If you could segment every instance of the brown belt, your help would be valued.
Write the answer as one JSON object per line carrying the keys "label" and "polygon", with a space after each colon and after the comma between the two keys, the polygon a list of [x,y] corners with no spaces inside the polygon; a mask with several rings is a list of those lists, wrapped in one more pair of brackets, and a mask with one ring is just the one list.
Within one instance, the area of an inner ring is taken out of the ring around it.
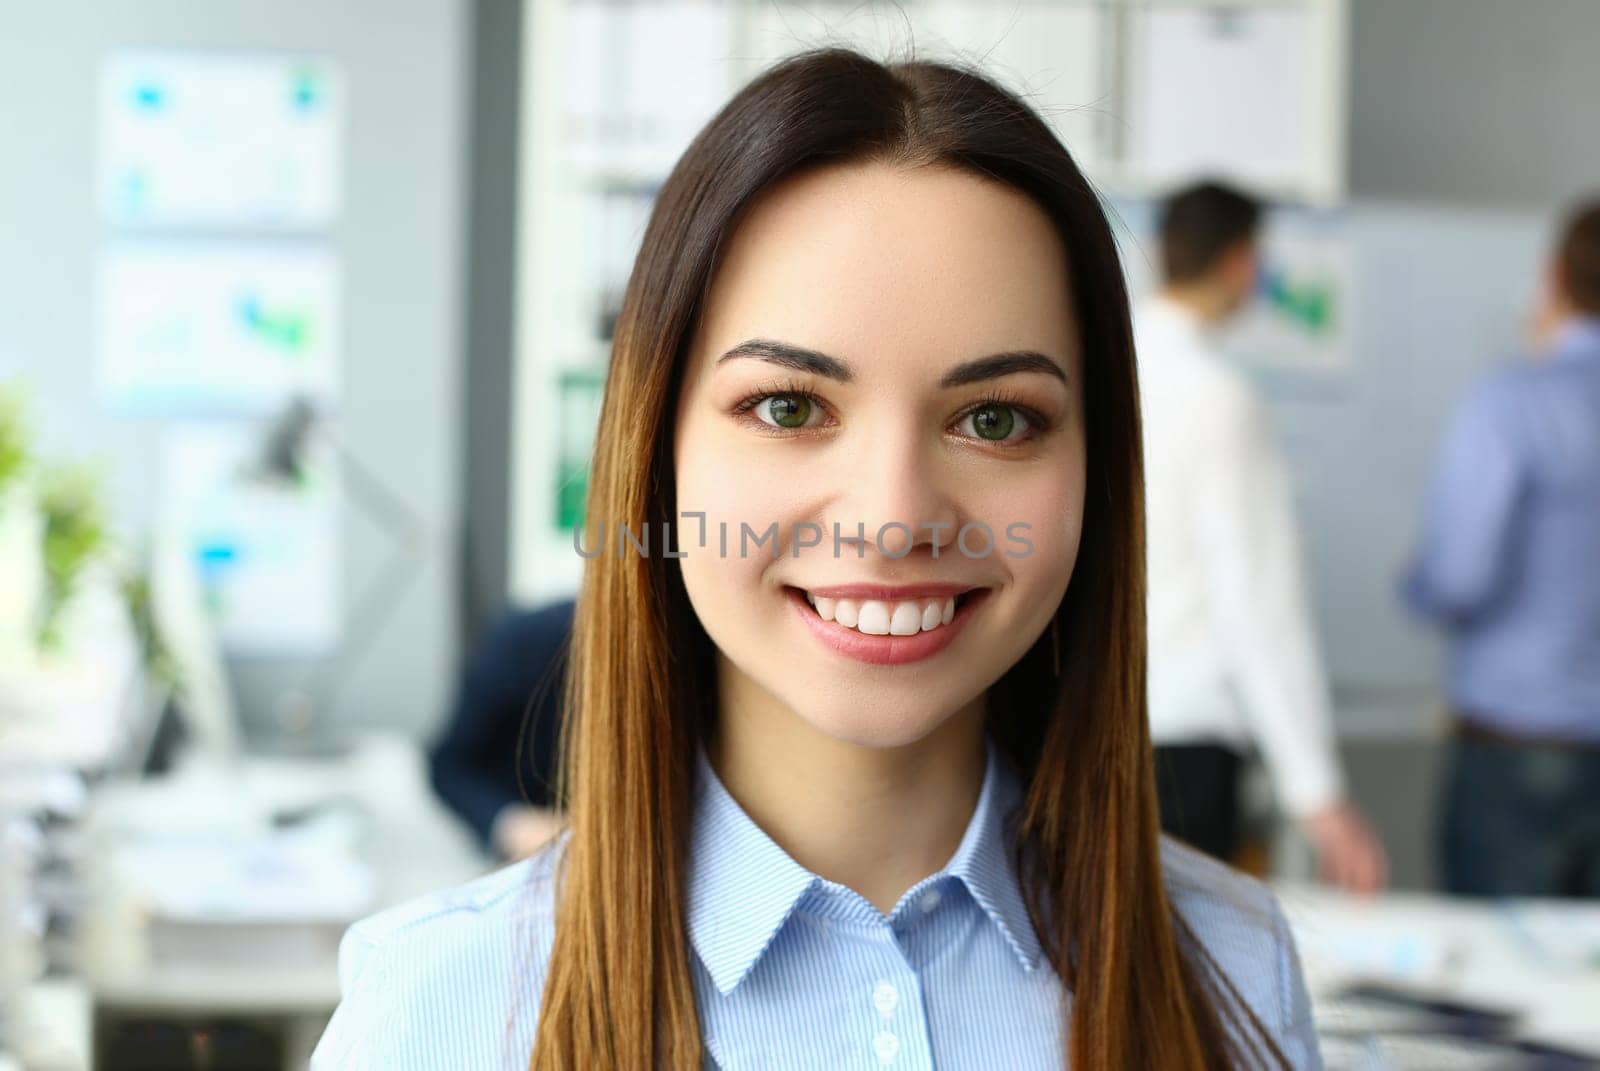
{"label": "brown belt", "polygon": [[1453,713],[1454,732],[1458,739],[1515,748],[1540,749],[1589,754],[1600,754],[1600,744],[1553,737],[1543,737],[1512,733],[1490,727],[1483,721],[1466,712],[1457,711]]}

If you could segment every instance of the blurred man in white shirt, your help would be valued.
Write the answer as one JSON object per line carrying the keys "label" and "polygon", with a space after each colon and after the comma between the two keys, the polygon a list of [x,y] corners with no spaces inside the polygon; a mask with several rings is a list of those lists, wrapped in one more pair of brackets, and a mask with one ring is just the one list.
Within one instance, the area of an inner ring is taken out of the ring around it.
{"label": "blurred man in white shirt", "polygon": [[1216,335],[1249,301],[1256,288],[1260,204],[1241,192],[1208,182],[1177,193],[1162,206],[1160,224],[1163,287],[1135,313],[1146,456],[1149,592],[1150,711],[1164,829],[1227,861],[1240,849],[1239,780],[1244,754],[1254,745],[1263,758],[1278,801],[1309,835],[1325,879],[1352,891],[1375,891],[1388,880],[1385,853],[1361,813],[1348,801],[1331,727],[1331,704],[1307,597],[1286,469],[1266,414],[1245,378],[1222,360]]}

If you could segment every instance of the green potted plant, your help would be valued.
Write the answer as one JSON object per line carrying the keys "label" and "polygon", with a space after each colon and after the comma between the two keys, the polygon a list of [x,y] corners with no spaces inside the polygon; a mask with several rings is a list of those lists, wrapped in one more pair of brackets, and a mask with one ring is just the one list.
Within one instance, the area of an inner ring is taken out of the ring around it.
{"label": "green potted plant", "polygon": [[19,387],[0,385],[0,593],[0,665],[30,659],[35,652],[39,614],[44,595],[43,524],[37,506],[24,395]]}
{"label": "green potted plant", "polygon": [[102,558],[109,547],[108,529],[101,500],[99,480],[95,471],[78,464],[48,468],[40,478],[39,503],[43,532],[42,544],[44,591],[37,636],[40,651],[52,654],[60,652],[67,610],[89,567]]}

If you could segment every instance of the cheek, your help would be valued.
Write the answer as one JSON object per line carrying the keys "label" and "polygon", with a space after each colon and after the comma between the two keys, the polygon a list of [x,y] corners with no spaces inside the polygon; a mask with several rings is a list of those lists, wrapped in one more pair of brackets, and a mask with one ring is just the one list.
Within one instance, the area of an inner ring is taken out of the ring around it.
{"label": "cheek", "polygon": [[1007,569],[1030,586],[1064,587],[1075,561],[1082,530],[1085,476],[1081,453],[1075,452],[1071,458],[982,489],[973,514],[984,518],[994,531],[998,545],[1006,554]]}
{"label": "cheek", "polygon": [[[757,455],[707,421],[698,419],[685,433],[678,452],[676,482],[678,510],[704,512],[708,549],[717,548],[719,524],[727,526],[731,556],[742,523],[760,534],[775,521],[782,523],[785,481],[759,463]],[[699,525],[693,519],[685,523],[692,533]]]}
{"label": "cheek", "polygon": [[[785,503],[792,509],[793,498],[784,494],[785,482],[753,461],[748,451],[740,452],[739,444],[717,428],[715,421],[694,415],[679,436],[675,473],[677,504],[680,515],[686,512],[705,514],[703,520],[695,517],[680,518],[679,548],[688,554],[681,562],[686,584],[698,605],[749,606],[748,602],[730,597],[737,588],[757,585],[772,562],[772,539],[756,544],[775,521],[782,527],[786,524]],[[743,525],[750,529],[747,553],[740,553]]]}

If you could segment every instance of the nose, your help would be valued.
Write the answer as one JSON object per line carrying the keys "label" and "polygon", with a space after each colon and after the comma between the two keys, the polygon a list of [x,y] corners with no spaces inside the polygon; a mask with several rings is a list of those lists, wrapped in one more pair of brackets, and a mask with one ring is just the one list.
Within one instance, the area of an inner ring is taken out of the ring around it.
{"label": "nose", "polygon": [[854,448],[851,462],[842,479],[846,490],[837,501],[830,525],[837,524],[841,547],[859,542],[888,558],[903,558],[920,549],[941,554],[956,541],[960,514],[951,491],[951,475],[940,457],[940,444],[906,428],[891,435],[880,434]]}

